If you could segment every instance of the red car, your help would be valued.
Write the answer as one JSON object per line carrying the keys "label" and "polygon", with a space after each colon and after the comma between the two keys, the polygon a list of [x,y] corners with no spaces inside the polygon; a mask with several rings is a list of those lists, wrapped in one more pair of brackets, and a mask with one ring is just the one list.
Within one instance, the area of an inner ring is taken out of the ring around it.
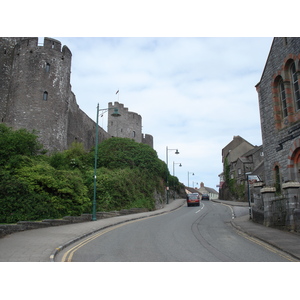
{"label": "red car", "polygon": [[190,206],[200,206],[200,197],[198,193],[190,193],[192,194],[187,194],[187,204],[188,208]]}

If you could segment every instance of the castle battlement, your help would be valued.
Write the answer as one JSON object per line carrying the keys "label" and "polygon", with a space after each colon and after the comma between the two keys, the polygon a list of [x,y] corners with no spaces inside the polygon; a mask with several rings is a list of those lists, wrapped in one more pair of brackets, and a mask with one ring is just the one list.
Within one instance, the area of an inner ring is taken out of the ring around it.
{"label": "castle battlement", "polygon": [[44,39],[44,43],[40,44],[37,42],[39,42],[37,37],[30,37],[28,38],[21,38],[19,43],[18,46],[18,50],[23,51],[21,50],[26,50],[30,49],[31,50],[35,48],[38,50],[39,49],[48,50],[52,50],[60,52],[64,54],[67,54],[72,55],[72,54],[68,47],[64,45],[63,48],[61,42],[55,39],[45,37]]}

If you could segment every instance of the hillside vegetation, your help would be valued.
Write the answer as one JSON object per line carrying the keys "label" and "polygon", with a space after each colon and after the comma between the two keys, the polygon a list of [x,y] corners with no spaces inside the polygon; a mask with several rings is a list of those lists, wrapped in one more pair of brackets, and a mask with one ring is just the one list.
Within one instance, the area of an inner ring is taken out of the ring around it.
{"label": "hillside vegetation", "polygon": [[[60,218],[70,215],[76,216],[85,213],[91,213],[92,207],[94,172],[94,149],[86,151],[81,143],[74,143],[68,150],[47,155],[36,134],[23,129],[15,131],[0,123],[0,223],[14,223],[18,221],[38,220],[54,218]],[[107,211],[138,207],[147,208],[151,210],[155,208],[154,194],[159,194],[164,198],[165,180],[168,171],[165,163],[158,158],[156,151],[147,145],[138,143],[130,139],[122,138],[111,138],[101,143],[98,148],[97,171],[97,211]],[[179,189],[181,185],[176,177],[171,176],[168,172],[170,186],[175,186]]]}

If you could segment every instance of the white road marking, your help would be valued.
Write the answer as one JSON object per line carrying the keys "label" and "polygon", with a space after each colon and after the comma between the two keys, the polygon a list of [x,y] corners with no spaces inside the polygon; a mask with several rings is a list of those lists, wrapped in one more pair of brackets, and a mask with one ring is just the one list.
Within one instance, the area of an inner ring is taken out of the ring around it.
{"label": "white road marking", "polygon": [[232,206],[222,203],[221,204],[230,208],[232,215],[232,219],[236,218],[235,217],[235,214],[233,210]]}
{"label": "white road marking", "polygon": [[200,207],[200,209],[194,213],[198,213],[204,208],[204,204],[202,203],[201,203],[202,207]]}

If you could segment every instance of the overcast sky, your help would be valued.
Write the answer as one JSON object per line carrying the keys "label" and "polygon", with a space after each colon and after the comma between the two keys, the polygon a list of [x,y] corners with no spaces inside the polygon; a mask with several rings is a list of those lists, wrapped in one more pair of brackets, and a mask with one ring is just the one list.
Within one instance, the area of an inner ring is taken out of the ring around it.
{"label": "overcast sky", "polygon": [[[173,162],[175,162],[175,174],[183,184],[188,185],[198,187],[202,181],[208,187],[215,188],[219,181],[218,175],[222,172],[222,163],[221,150],[232,140],[234,135],[239,135],[254,145],[262,145],[258,101],[255,85],[259,82],[272,42],[272,38],[227,38],[189,37],[177,38],[108,38],[79,38],[53,37],[69,47],[72,53],[72,63],[71,84],[78,104],[83,111],[94,120],[96,119],[96,108],[98,101],[101,108],[106,108],[109,102],[120,102],[131,111],[142,115],[143,133],[150,134],[154,137],[154,147],[160,159],[166,161],[166,147],[179,150],[180,155],[175,155],[175,151],[168,151],[169,171],[173,174]],[[107,119],[105,116],[99,123],[102,128],[107,129]]]}
{"label": "overcast sky", "polygon": [[[254,86],[259,82],[272,42],[272,36],[294,36],[298,34],[297,26],[288,26],[289,34],[285,30],[284,25],[289,23],[289,16],[282,15],[282,7],[274,6],[270,15],[270,6],[262,1],[242,2],[237,0],[221,1],[210,1],[204,4],[194,0],[180,1],[159,0],[143,1],[131,0],[125,1],[115,0],[98,2],[89,0],[79,3],[53,0],[52,6],[47,6],[46,15],[41,11],[17,26],[7,26],[11,21],[11,14],[4,14],[0,21],[4,30],[11,31],[5,36],[36,36],[57,38],[72,51],[72,67],[71,82],[78,104],[83,111],[95,121],[96,115],[96,108],[98,101],[101,108],[106,108],[108,103],[118,101],[131,111],[142,115],[143,133],[150,134],[154,137],[154,147],[160,159],[166,161],[166,147],[179,150],[180,154],[176,156],[173,151],[169,151],[169,170],[173,174],[173,162],[177,163],[175,167],[175,174],[183,184],[188,184],[188,172],[196,174],[189,176],[189,186],[199,186],[202,181],[207,187],[216,188],[222,168],[221,150],[232,140],[234,135],[239,135],[254,145],[262,145],[257,92]],[[22,21],[29,2],[20,1],[15,11],[15,2],[5,2],[6,11],[14,10],[14,18]],[[107,118],[99,121],[102,127],[107,128]],[[272,22],[280,17],[281,22]]]}

